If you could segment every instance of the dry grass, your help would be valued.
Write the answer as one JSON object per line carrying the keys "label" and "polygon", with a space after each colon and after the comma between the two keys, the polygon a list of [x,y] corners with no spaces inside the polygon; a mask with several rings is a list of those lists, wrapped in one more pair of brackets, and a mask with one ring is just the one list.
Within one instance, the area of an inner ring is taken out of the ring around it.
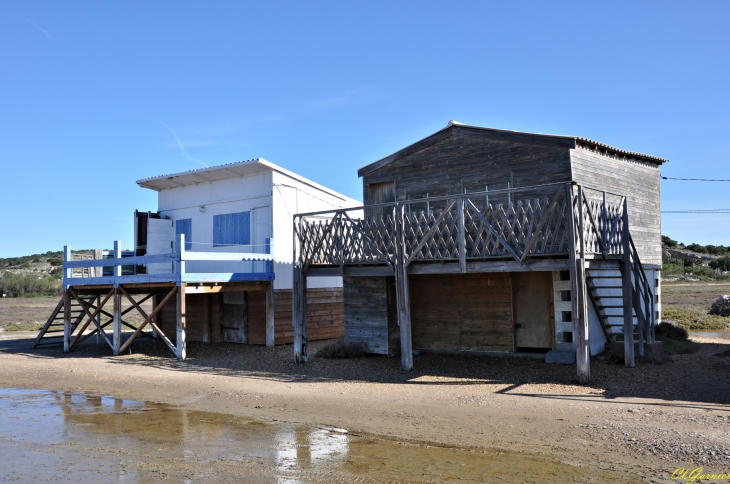
{"label": "dry grass", "polygon": [[698,282],[694,283],[681,283],[675,284],[669,283],[662,285],[662,320],[671,321],[689,330],[696,331],[713,331],[729,329],[730,318],[708,314],[712,304],[721,294],[730,294],[730,284],[724,284]]}

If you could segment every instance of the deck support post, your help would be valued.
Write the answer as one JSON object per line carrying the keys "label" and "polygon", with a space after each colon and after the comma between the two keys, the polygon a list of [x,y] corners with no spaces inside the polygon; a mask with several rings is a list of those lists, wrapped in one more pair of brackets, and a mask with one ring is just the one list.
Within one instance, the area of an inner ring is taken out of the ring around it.
{"label": "deck support post", "polygon": [[[572,318],[575,336],[577,378],[579,383],[586,384],[590,381],[590,352],[587,301],[587,293],[585,271],[585,249],[583,211],[583,189],[579,186],[575,197],[570,192],[566,198],[570,205],[568,212],[572,234],[570,236],[570,261]],[[576,220],[573,204],[577,200],[578,220]],[[567,186],[565,190],[571,190]]]}
{"label": "deck support post", "polygon": [[632,282],[631,259],[631,248],[627,202],[624,198],[623,211],[622,243],[623,249],[623,257],[621,263],[623,309],[624,319],[623,333],[624,341],[624,358],[626,367],[635,367],[634,343],[633,332]]}
{"label": "deck support post", "polygon": [[178,360],[182,361],[186,359],[186,300],[185,293],[186,283],[180,283],[177,291],[176,318],[177,333],[176,336],[176,355]]}
{"label": "deck support post", "polygon": [[209,294],[204,294],[202,298],[203,304],[203,335],[202,337],[203,343],[210,343],[210,327],[211,323],[210,310],[210,306],[209,302],[210,296]]}
{"label": "deck support post", "polygon": [[274,281],[272,281],[267,285],[266,296],[266,347],[273,347],[275,343],[275,330],[274,307]]}
{"label": "deck support post", "polygon": [[395,276],[397,311],[397,318],[400,329],[401,351],[401,357],[402,369],[409,372],[413,367],[413,356],[411,326],[409,289],[405,250],[403,224],[405,206],[395,206],[396,213],[394,218],[396,222],[396,253]]}
{"label": "deck support post", "polygon": [[467,269],[466,264],[466,247],[465,224],[464,208],[465,202],[463,197],[458,200],[457,205],[458,240],[459,267],[461,273],[466,273]]}
{"label": "deck support post", "polygon": [[[122,317],[121,300],[122,294],[118,287],[115,287],[113,296],[113,329],[112,348],[114,356],[118,356],[120,353],[122,334]],[[115,269],[120,266],[116,266]]]}
{"label": "deck support post", "polygon": [[307,359],[307,280],[303,268],[295,266],[293,278],[292,308],[294,332],[294,340],[293,344],[294,352],[294,359],[295,363],[305,363]]}
{"label": "deck support post", "polygon": [[63,337],[63,351],[67,353],[70,351],[71,331],[71,297],[70,292],[67,288],[64,292],[63,299],[64,322]]}

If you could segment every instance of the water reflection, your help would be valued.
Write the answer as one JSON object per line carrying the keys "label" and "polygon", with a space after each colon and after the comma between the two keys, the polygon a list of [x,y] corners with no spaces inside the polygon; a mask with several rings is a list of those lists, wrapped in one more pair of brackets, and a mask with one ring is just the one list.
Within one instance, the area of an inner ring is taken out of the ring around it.
{"label": "water reflection", "polygon": [[305,482],[428,482],[457,480],[461,482],[494,482],[502,480],[557,482],[574,479],[601,482],[609,479],[621,482],[631,480],[624,475],[582,468],[527,456],[448,448],[438,448],[354,437],[340,430],[280,424],[272,425],[234,416],[177,409],[172,407],[73,392],[59,392],[0,389],[0,446],[3,456],[0,460],[0,481],[30,482],[64,480],[87,482],[149,483],[167,479],[177,482],[219,481],[296,483]]}

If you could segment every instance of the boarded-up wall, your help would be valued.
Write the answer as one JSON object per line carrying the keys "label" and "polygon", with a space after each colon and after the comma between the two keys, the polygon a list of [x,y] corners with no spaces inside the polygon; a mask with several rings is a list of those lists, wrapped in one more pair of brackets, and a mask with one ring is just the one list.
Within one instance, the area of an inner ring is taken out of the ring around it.
{"label": "boarded-up wall", "polygon": [[[310,341],[340,337],[344,335],[344,316],[342,288],[309,288],[307,294],[307,317],[308,339]],[[275,344],[293,343],[292,308],[292,290],[279,290],[274,292]],[[251,292],[248,296],[248,315],[249,319],[248,334],[249,344],[258,344],[262,345],[266,343],[265,319],[266,315],[265,292]]]}
{"label": "boarded-up wall", "polygon": [[[209,337],[211,342],[220,342],[220,302],[218,294],[187,294],[186,299],[186,330],[187,341],[203,341],[205,326],[209,324]],[[176,341],[177,330],[176,323],[176,303],[173,297],[159,312],[157,316],[157,324],[165,335],[172,341]],[[159,301],[164,297],[158,296]]]}
{"label": "boarded-up wall", "polygon": [[512,287],[509,273],[484,273],[482,274],[448,275],[414,275],[409,277],[410,287],[412,333],[413,349],[419,349],[496,351],[514,351],[513,333]]}
{"label": "boarded-up wall", "polygon": [[367,345],[370,352],[380,354],[388,354],[388,310],[387,277],[343,277],[344,297],[345,342],[350,343],[363,343]]}

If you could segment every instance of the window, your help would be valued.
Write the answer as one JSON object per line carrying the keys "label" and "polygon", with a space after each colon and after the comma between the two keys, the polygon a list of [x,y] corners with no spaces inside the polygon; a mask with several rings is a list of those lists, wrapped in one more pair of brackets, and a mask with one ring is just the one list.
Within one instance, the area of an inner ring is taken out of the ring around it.
{"label": "window", "polygon": [[175,221],[175,227],[176,241],[177,239],[177,235],[183,234],[185,237],[185,250],[191,250],[192,246],[192,219],[181,219]]}
{"label": "window", "polygon": [[213,243],[214,247],[218,247],[232,245],[250,245],[250,212],[238,212],[240,213],[223,214],[214,216],[214,226]]}

